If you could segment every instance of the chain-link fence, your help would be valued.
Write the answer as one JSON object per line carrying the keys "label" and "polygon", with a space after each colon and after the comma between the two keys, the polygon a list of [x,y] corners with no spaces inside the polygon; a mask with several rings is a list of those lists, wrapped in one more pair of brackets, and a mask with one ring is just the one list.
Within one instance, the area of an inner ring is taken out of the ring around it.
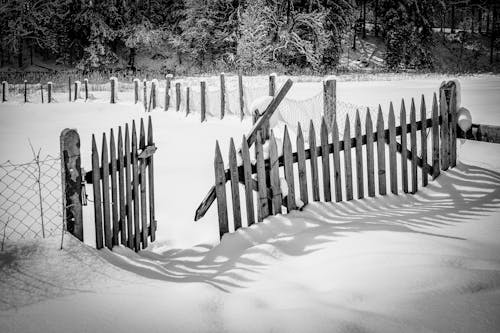
{"label": "chain-link fence", "polygon": [[16,240],[26,238],[34,238],[51,236],[61,232],[62,222],[61,162],[59,156],[55,157],[49,155],[42,159],[37,157],[27,163],[19,164],[14,164],[9,161],[0,165],[0,241],[9,240]]}

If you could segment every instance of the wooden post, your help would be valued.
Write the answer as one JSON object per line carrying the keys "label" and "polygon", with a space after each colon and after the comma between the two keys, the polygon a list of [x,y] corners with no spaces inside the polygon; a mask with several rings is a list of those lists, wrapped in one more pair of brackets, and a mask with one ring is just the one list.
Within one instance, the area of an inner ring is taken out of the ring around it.
{"label": "wooden post", "polygon": [[438,113],[437,98],[435,92],[433,96],[432,113],[432,169],[433,172],[432,177],[433,180],[437,178],[440,174],[439,143],[439,120]]}
{"label": "wooden post", "polygon": [[137,103],[139,99],[139,81],[138,79],[134,79],[134,104],[138,104]]}
{"label": "wooden post", "polygon": [[324,116],[329,133],[332,131],[333,121],[336,116],[336,80],[328,80],[323,83],[323,88]]}
{"label": "wooden post", "polygon": [[445,95],[444,87],[441,87],[439,94],[440,99],[439,102],[439,108],[442,122],[440,128],[440,138],[441,142],[440,146],[441,162],[441,169],[444,171],[449,168],[449,120],[448,107]]}
{"label": "wooden post", "polygon": [[201,94],[201,122],[204,122],[206,119],[206,83],[203,81],[200,82]]}
{"label": "wooden post", "polygon": [[175,85],[176,95],[176,111],[179,111],[180,109],[181,99],[181,95],[180,84],[178,81]]}
{"label": "wooden post", "polygon": [[344,144],[344,162],[345,176],[346,200],[349,201],[353,199],[353,189],[352,166],[351,146],[350,123],[349,116],[347,113],[345,123],[343,142]]}
{"label": "wooden post", "polygon": [[111,89],[111,98],[110,102],[111,104],[115,104],[115,81],[114,79],[110,79]]}
{"label": "wooden post", "polygon": [[147,82],[144,78],[143,83],[143,100],[144,110],[147,111]]}
{"label": "wooden post", "polygon": [[41,102],[43,105],[44,101],[43,86],[41,82],[40,85],[41,98]]}
{"label": "wooden post", "polygon": [[247,137],[243,136],[241,148],[241,154],[243,165],[243,169],[245,189],[245,198],[247,218],[247,226],[251,226],[255,222],[252,183],[253,183],[252,172],[252,166],[251,162],[249,149],[246,138]]}
{"label": "wooden post", "polygon": [[366,127],[366,151],[367,169],[368,197],[375,197],[375,184],[374,163],[374,150],[373,145],[374,141],[373,128],[373,123],[371,117],[370,111],[371,110],[367,109],[365,125]]}
{"label": "wooden post", "polygon": [[221,73],[220,76],[220,93],[221,111],[221,116],[220,114],[221,119],[223,119],[225,115],[225,106],[226,102],[225,97],[226,93],[225,82],[225,77],[224,73]]}
{"label": "wooden post", "polygon": [[276,75],[272,74],[269,77],[269,96],[275,96],[276,92]]}
{"label": "wooden post", "polygon": [[239,73],[238,78],[239,95],[240,109],[240,115],[242,121],[244,117],[244,99],[243,82],[242,75],[243,74]]}
{"label": "wooden post", "polygon": [[[390,105],[388,120],[389,136],[389,156],[390,178],[390,186],[392,194],[397,194],[398,190],[397,179],[397,166],[396,151],[397,153],[396,144],[396,133],[395,118],[392,101]],[[403,149],[407,149],[406,147]]]}
{"label": "wooden post", "polygon": [[48,82],[47,89],[47,103],[52,103],[52,82]]}
{"label": "wooden post", "polygon": [[27,95],[27,80],[24,80],[24,103],[27,103],[28,102]]}
{"label": "wooden post", "polygon": [[95,139],[95,135],[92,135],[92,174],[93,194],[94,206],[95,226],[96,248],[100,250],[103,246],[103,227],[101,201],[100,173],[99,162],[99,156]]}
{"label": "wooden post", "polygon": [[6,102],[7,100],[7,83],[6,81],[2,81],[2,102]]}
{"label": "wooden post", "polygon": [[308,192],[307,179],[306,166],[305,151],[305,147],[303,135],[300,123],[299,121],[298,125],[296,142],[297,152],[298,176],[299,180],[300,198],[304,205],[308,205]]}
{"label": "wooden post", "polygon": [[427,186],[428,182],[427,158],[427,124],[426,126],[427,115],[424,94],[421,98],[420,113],[420,117],[422,126],[421,131],[421,148],[422,170],[422,185],[423,187]]}
{"label": "wooden post", "polygon": [[239,178],[237,162],[236,151],[233,138],[230,139],[229,160],[230,179],[232,198],[233,219],[234,225],[234,230],[240,229],[242,225],[241,220],[240,193],[239,195]]}
{"label": "wooden post", "polygon": [[186,117],[190,112],[190,87],[186,87]]}
{"label": "wooden post", "polygon": [[76,129],[65,129],[61,132],[60,139],[61,172],[63,199],[63,220],[67,231],[83,242],[83,228],[82,205],[82,178],[81,167],[80,144],[80,138]]}
{"label": "wooden post", "polygon": [[316,142],[316,137],[314,125],[311,119],[309,130],[309,141],[310,159],[310,163],[311,181],[312,187],[313,201],[319,201],[320,199],[318,168]]}
{"label": "wooden post", "polygon": [[285,125],[283,147],[284,169],[285,178],[288,188],[288,193],[286,197],[286,204],[288,213],[292,210],[297,209],[295,197],[294,171],[293,164],[293,157],[291,141],[289,135],[287,127]]}
{"label": "wooden post", "polygon": [[215,176],[215,190],[216,194],[218,211],[219,229],[219,235],[221,239],[225,233],[229,232],[228,223],[227,203],[226,198],[226,189],[225,185],[226,181],[223,161],[222,156],[220,150],[218,141],[217,140],[216,145],[214,164]]}
{"label": "wooden post", "polygon": [[332,137],[333,155],[334,177],[335,197],[335,201],[338,202],[342,201],[342,183],[341,179],[342,177],[342,173],[340,165],[340,151],[339,134],[337,121],[335,116],[332,129]]}
{"label": "wooden post", "polygon": [[68,91],[69,102],[71,102],[72,95],[71,90],[71,77],[68,77],[68,85],[69,93]]}
{"label": "wooden post", "polygon": [[85,101],[87,101],[89,96],[88,95],[88,79],[84,79],[85,96]]}
{"label": "wooden post", "polygon": [[417,166],[418,159],[417,152],[417,138],[416,113],[415,104],[413,98],[412,98],[410,114],[410,124],[411,128],[410,133],[411,155],[411,169],[412,189],[411,193],[414,194],[417,192],[418,188],[417,171],[418,171]]}
{"label": "wooden post", "polygon": [[378,186],[380,195],[386,195],[386,170],[385,147],[384,126],[383,113],[379,104],[378,112],[376,130],[377,128],[377,155],[378,177]]}
{"label": "wooden post", "polygon": [[401,156],[401,173],[402,189],[404,193],[408,193],[408,172],[407,151],[408,153],[407,146],[407,131],[406,114],[406,110],[404,100],[403,98],[401,102],[400,116],[401,138],[401,144],[402,148],[400,158]]}
{"label": "wooden post", "polygon": [[260,222],[269,215],[271,207],[268,206],[267,193],[267,183],[265,166],[264,157],[261,134],[259,130],[257,133],[257,138],[255,141],[255,155],[257,172],[258,192],[258,221]]}
{"label": "wooden post", "polygon": [[172,76],[169,74],[166,75],[166,80],[165,97],[165,111],[167,111],[170,105],[170,92],[171,80]]}
{"label": "wooden post", "polygon": [[152,101],[152,109],[154,110],[156,107],[156,85],[154,79],[151,83],[151,95],[150,97]]}
{"label": "wooden post", "polygon": [[451,81],[452,83],[451,91],[450,92],[449,109],[448,109],[450,117],[450,167],[452,168],[456,166],[457,156],[457,128],[458,116],[457,93],[457,87],[455,82]]}
{"label": "wooden post", "polygon": [[331,194],[330,173],[330,165],[329,160],[330,162],[329,153],[328,130],[325,119],[323,116],[320,131],[320,139],[322,162],[323,193],[324,201],[329,202],[331,201]]}
{"label": "wooden post", "polygon": [[74,83],[74,101],[76,102],[78,98],[78,85],[76,80]]}
{"label": "wooden post", "polygon": [[362,141],[361,119],[360,119],[359,110],[356,111],[355,126],[355,133],[356,143],[355,147],[356,167],[357,191],[358,199],[364,198],[364,188],[363,165]]}

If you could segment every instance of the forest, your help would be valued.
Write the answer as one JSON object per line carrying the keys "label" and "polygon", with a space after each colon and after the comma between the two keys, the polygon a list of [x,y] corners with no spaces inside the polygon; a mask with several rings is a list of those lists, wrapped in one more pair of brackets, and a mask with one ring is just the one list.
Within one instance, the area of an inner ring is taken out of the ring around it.
{"label": "forest", "polygon": [[500,7],[495,0],[201,0],[112,0],[0,0],[0,67],[22,69],[35,63],[50,63],[86,71],[154,69],[178,73],[194,73],[214,70],[256,73],[270,69],[281,71],[322,73],[343,67],[342,58],[345,53],[355,51],[361,40],[371,42],[382,55],[383,64],[379,69],[395,71],[405,70],[440,71],[458,66],[463,71],[490,71],[498,68],[498,14]]}

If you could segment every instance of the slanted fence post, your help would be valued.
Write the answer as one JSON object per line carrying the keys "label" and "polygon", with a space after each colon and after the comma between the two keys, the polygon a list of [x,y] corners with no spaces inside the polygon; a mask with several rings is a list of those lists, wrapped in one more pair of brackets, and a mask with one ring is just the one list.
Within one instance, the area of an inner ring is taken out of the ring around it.
{"label": "slanted fence post", "polygon": [[323,89],[324,95],[323,99],[324,107],[324,115],[327,127],[329,132],[331,133],[333,125],[333,120],[336,116],[336,80],[326,80],[323,85]]}
{"label": "slanted fence post", "polygon": [[2,81],[2,102],[6,102],[7,100],[7,87],[8,83],[6,81]]}
{"label": "slanted fence post", "polygon": [[239,73],[238,78],[239,95],[240,113],[241,120],[243,120],[244,116],[244,101],[243,82],[242,75],[243,74]]}
{"label": "slanted fence post", "polygon": [[82,178],[81,167],[80,144],[80,138],[78,132],[74,129],[66,129],[61,132],[60,141],[61,171],[63,202],[63,220],[67,231],[83,242],[83,228],[82,205]]}
{"label": "slanted fence post", "polygon": [[206,83],[203,81],[200,82],[201,94],[201,122],[205,121],[206,119]]}
{"label": "slanted fence post", "polygon": [[27,80],[24,80],[24,103],[27,103],[28,102],[27,93]]}
{"label": "slanted fence post", "polygon": [[47,87],[47,103],[52,103],[52,82],[48,82]]}
{"label": "slanted fence post", "polygon": [[223,119],[225,115],[225,106],[226,102],[225,97],[226,92],[225,83],[225,75],[226,74],[222,73],[220,75],[220,96],[221,108],[221,112],[220,116],[222,120]]}

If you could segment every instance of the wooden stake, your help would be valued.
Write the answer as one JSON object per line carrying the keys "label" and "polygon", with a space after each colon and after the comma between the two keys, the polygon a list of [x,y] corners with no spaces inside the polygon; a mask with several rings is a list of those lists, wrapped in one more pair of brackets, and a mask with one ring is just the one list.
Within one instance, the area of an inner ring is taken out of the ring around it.
{"label": "wooden stake", "polygon": [[324,111],[324,115],[327,127],[329,132],[332,132],[333,122],[336,116],[336,80],[326,80],[323,85],[323,95]]}
{"label": "wooden stake", "polygon": [[225,77],[224,73],[221,73],[220,76],[220,94],[221,112],[220,116],[222,120],[223,119],[225,115],[226,97]]}

